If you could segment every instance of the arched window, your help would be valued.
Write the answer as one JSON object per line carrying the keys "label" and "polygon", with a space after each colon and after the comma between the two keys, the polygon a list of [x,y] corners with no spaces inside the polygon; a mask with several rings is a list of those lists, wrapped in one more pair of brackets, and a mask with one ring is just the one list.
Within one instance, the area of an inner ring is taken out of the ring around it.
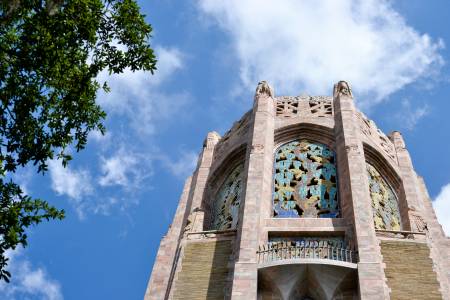
{"label": "arched window", "polygon": [[236,228],[239,212],[239,208],[241,200],[242,182],[243,164],[240,164],[230,173],[219,189],[214,200],[212,210],[212,229],[217,230],[232,229]]}
{"label": "arched window", "polygon": [[337,184],[335,160],[335,153],[324,144],[313,142],[306,140],[298,140],[283,145],[278,148],[275,154],[275,163],[273,205],[274,217],[305,217],[320,218],[337,217],[339,214],[339,210],[337,198]]}
{"label": "arched window", "polygon": [[376,169],[371,165],[367,163],[367,170],[369,181],[369,185],[372,202],[372,207],[375,226],[376,229],[387,230],[401,230],[401,225],[399,209],[397,197],[392,189]]}

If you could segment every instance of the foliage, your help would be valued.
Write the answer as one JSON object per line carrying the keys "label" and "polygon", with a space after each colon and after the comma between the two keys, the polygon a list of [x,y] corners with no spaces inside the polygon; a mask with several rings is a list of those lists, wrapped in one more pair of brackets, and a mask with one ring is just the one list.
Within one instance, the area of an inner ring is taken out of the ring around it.
{"label": "foliage", "polygon": [[46,173],[48,160],[60,159],[65,167],[71,158],[68,149],[82,150],[86,146],[88,133],[95,130],[104,133],[105,129],[103,124],[106,114],[95,101],[98,89],[110,90],[106,83],[99,83],[96,79],[100,72],[121,73],[126,69],[156,71],[156,59],[148,42],[152,28],[145,21],[135,0],[0,0],[0,182],[0,278],[9,281],[10,274],[5,270],[7,263],[6,250],[13,249],[18,245],[27,245],[26,228],[44,220],[64,218],[64,211],[56,209],[43,200],[32,198],[24,194],[11,175],[18,169],[32,163],[39,173]]}

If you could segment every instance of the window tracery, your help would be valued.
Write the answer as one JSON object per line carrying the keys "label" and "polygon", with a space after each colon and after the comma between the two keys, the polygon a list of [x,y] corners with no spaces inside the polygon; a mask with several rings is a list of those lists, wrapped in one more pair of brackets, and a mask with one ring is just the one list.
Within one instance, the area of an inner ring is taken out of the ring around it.
{"label": "window tracery", "polygon": [[273,203],[274,217],[337,217],[339,214],[339,210],[337,198],[337,184],[335,161],[335,153],[325,145],[320,143],[311,142],[307,140],[300,140],[281,145],[275,154],[275,163]]}
{"label": "window tracery", "polygon": [[372,206],[375,229],[388,230],[401,230],[400,212],[399,211],[397,196],[392,189],[378,171],[371,165],[367,163],[367,169],[369,181],[369,185],[372,202]]}
{"label": "window tracery", "polygon": [[239,212],[239,208],[241,200],[242,182],[243,164],[240,164],[230,173],[224,183],[223,183],[217,192],[213,206],[212,230],[218,230],[232,229],[236,228]]}

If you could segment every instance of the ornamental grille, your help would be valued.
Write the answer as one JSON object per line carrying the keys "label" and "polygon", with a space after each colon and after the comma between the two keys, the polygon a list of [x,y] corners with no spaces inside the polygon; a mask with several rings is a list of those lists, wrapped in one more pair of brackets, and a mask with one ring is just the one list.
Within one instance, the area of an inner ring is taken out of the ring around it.
{"label": "ornamental grille", "polygon": [[216,230],[235,229],[237,224],[240,204],[241,200],[242,182],[242,176],[243,166],[241,163],[233,170],[219,189],[213,205],[213,212],[212,229]]}
{"label": "ornamental grille", "polygon": [[346,244],[343,237],[334,236],[324,237],[303,237],[280,237],[270,238],[268,244],[260,246],[258,251],[257,251],[259,263],[265,263],[282,260],[303,259],[323,259],[334,260],[353,263],[357,263],[357,253],[350,246]]}
{"label": "ornamental grille", "polygon": [[299,96],[295,97],[287,96],[283,96],[277,98],[275,110],[277,117],[285,118],[302,117],[331,117],[333,114],[333,110],[332,106],[331,97],[323,96]]}
{"label": "ornamental grille", "polygon": [[335,153],[325,145],[305,140],[300,140],[285,144],[278,148],[275,155],[275,165],[273,203],[273,209],[274,217],[310,217],[314,218],[337,217],[339,213],[337,194],[335,158]]}
{"label": "ornamental grille", "polygon": [[370,191],[372,202],[373,215],[375,227],[375,229],[388,230],[401,230],[401,225],[400,216],[397,197],[392,189],[376,169],[371,165],[367,163],[367,169]]}

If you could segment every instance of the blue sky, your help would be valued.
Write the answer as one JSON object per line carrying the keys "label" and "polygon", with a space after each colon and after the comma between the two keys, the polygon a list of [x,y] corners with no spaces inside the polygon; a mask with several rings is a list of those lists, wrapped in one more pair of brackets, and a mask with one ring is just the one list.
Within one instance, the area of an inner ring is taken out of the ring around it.
{"label": "blue sky", "polygon": [[20,171],[16,178],[29,194],[46,199],[67,211],[66,220],[46,223],[29,230],[29,247],[10,253],[13,278],[10,285],[0,284],[0,298],[19,299],[142,299],[160,240],[165,233],[175,210],[185,177],[193,171],[202,142],[208,131],[215,130],[222,134],[246,111],[251,108],[254,90],[258,81],[269,80],[277,95],[331,95],[333,84],[343,78],[351,83],[359,107],[385,132],[400,130],[403,134],[417,171],[425,180],[441,221],[450,232],[450,172],[450,117],[450,49],[450,4],[447,0],[423,1],[418,0],[378,1],[211,1],[140,1],[143,11],[155,30],[151,42],[159,57],[158,71],[153,75],[141,73],[128,73],[110,78],[102,73],[99,80],[109,80],[112,92],[106,95],[100,93],[98,101],[108,113],[106,137],[93,133],[90,137],[88,147],[65,169],[57,162],[50,162],[49,172],[44,176],[36,175],[32,166]]}

